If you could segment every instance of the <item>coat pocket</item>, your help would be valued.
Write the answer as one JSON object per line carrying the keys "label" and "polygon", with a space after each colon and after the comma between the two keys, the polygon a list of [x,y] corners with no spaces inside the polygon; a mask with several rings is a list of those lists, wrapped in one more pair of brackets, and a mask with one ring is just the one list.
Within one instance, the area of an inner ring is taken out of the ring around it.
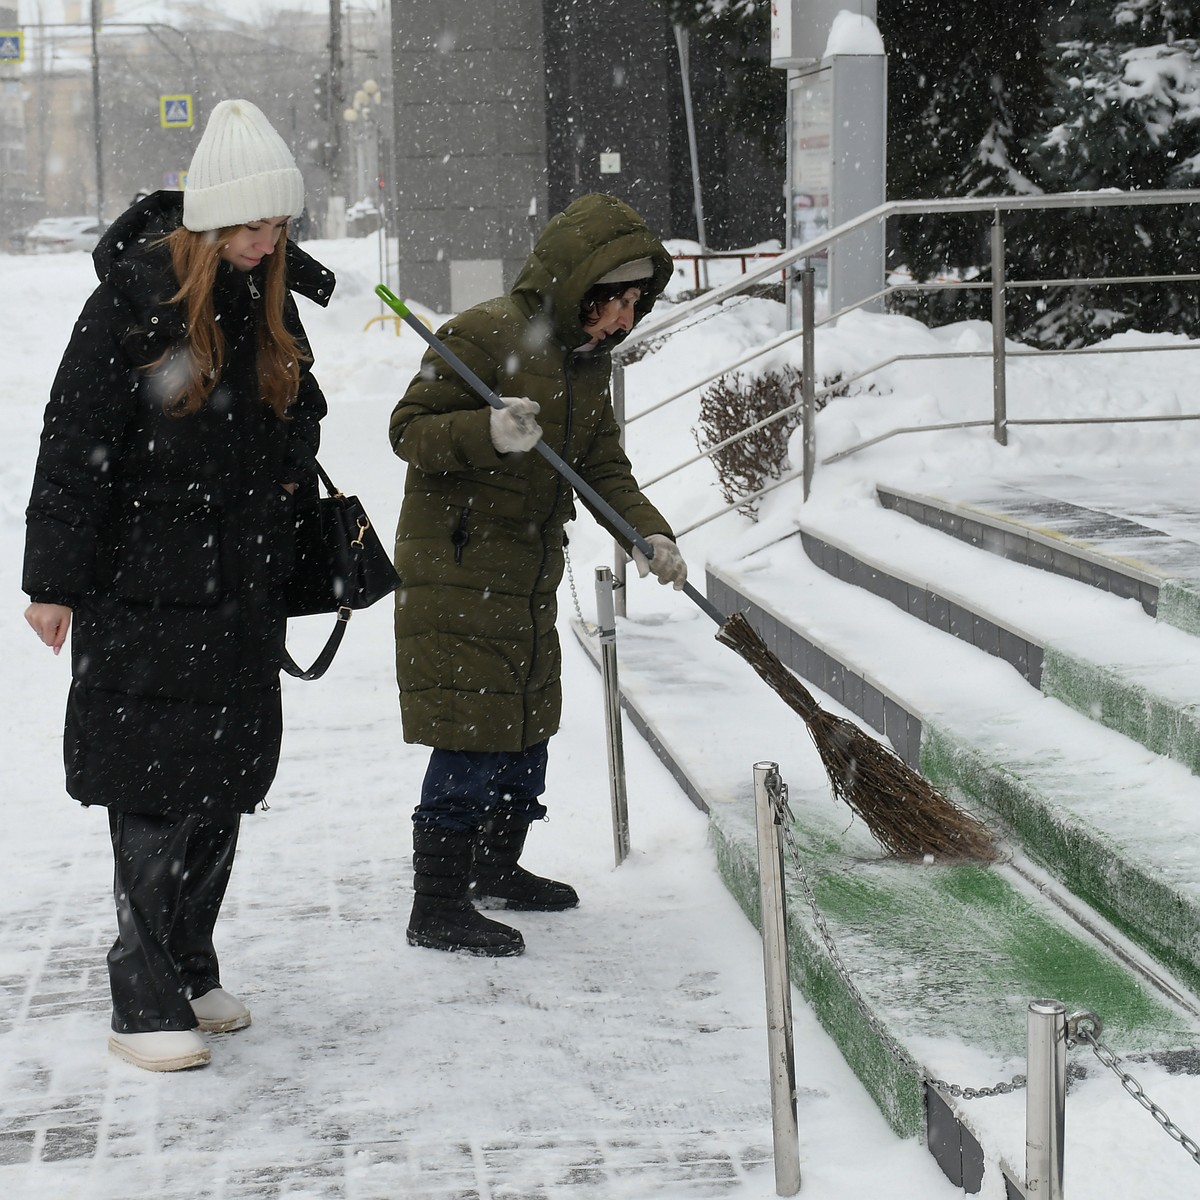
{"label": "coat pocket", "polygon": [[221,571],[221,509],[216,496],[201,489],[184,487],[159,487],[126,491],[121,497],[113,527],[112,590],[119,596],[142,603],[204,607],[215,605],[226,591]]}

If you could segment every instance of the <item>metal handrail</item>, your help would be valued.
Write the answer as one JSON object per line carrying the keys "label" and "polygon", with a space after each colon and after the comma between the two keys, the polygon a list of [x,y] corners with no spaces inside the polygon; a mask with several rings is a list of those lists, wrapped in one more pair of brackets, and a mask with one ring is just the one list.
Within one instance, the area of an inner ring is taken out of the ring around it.
{"label": "metal handrail", "polygon": [[947,214],[992,213],[1047,208],[1083,208],[1185,204],[1200,204],[1200,189],[1176,189],[1151,192],[1121,192],[1111,190],[1057,193],[1045,195],[964,199],[957,198],[887,202],[799,246],[783,252],[767,266],[750,271],[674,309],[647,325],[635,328],[613,352],[615,361],[625,357],[631,348],[659,335],[691,316],[716,305],[743,290],[804,259],[813,257],[850,233],[894,216]]}
{"label": "metal handrail", "polygon": [[[1008,424],[1073,424],[1198,419],[1191,414],[1119,418],[1056,418],[1007,420],[1006,361],[1008,357],[1118,353],[1153,353],[1200,349],[1200,345],[1121,347],[1076,347],[1059,350],[1007,349],[1005,338],[1006,294],[1013,289],[1128,286],[1147,283],[1200,281],[1200,274],[1075,277],[1034,280],[1011,280],[1004,278],[1004,231],[1001,214],[1015,211],[1189,205],[1200,203],[1200,189],[1148,192],[1093,191],[1045,195],[888,202],[773,258],[768,265],[750,271],[663,314],[659,319],[633,330],[613,354],[614,387],[624,395],[624,361],[635,347],[643,346],[694,317],[699,318],[763,280],[811,259],[844,237],[875,222],[906,215],[991,213],[992,217],[992,280],[893,283],[837,312],[816,320],[811,295],[811,265],[805,270],[807,298],[800,328],[784,332],[719,370],[691,383],[624,420],[626,424],[644,417],[800,337],[804,339],[803,368],[805,382],[803,399],[648,480],[646,487],[718,451],[798,409],[803,410],[805,433],[804,495],[807,500],[816,458],[812,424],[816,400],[899,361],[991,357],[993,361],[993,415],[991,421],[962,422],[951,425],[906,427],[872,438],[820,461],[824,466],[900,433],[992,424],[995,440],[1006,445]],[[992,350],[896,355],[818,390],[813,385],[812,336],[815,329],[861,307],[904,291],[956,290],[991,290],[993,337]],[[782,485],[779,480],[688,526],[689,531]]]}

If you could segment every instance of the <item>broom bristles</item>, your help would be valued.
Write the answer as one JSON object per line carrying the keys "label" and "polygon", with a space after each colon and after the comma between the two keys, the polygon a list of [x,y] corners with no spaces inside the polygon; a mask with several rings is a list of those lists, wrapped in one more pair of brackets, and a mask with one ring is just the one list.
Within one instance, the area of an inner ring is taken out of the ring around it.
{"label": "broom bristles", "polygon": [[736,651],[803,718],[829,778],[835,797],[847,803],[885,850],[901,857],[994,861],[998,853],[993,837],[983,824],[944,796],[928,781],[895,754],[856,725],[823,710],[790,670],[775,656],[741,613],[734,613],[721,628],[716,639]]}

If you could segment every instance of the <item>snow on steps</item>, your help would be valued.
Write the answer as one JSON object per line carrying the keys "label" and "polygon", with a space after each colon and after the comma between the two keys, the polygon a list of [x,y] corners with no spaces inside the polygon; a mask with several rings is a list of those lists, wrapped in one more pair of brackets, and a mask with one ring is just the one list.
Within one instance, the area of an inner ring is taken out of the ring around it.
{"label": "snow on steps", "polygon": [[[1134,597],[1150,615],[1200,637],[1200,514],[1191,505],[1177,506],[1155,494],[1152,499],[1129,497],[1120,482],[1061,476],[1020,486],[992,481],[987,487],[969,486],[963,495],[923,495],[884,485],[877,489],[881,504],[970,544],[1121,597]],[[1180,531],[1172,533],[1113,510],[1113,495],[1126,507],[1149,510],[1149,518]]]}
{"label": "snow on steps", "polygon": [[[830,577],[805,558],[797,535],[732,564],[710,569],[712,599],[725,612],[743,607],[781,659],[861,716],[934,781],[984,804],[1006,821],[1027,852],[1194,989],[1200,991],[1200,779],[1187,770],[1032,689],[1006,662],[986,656],[972,645],[919,622],[887,601]],[[1077,599],[1063,611],[1084,631]],[[991,559],[984,583],[1000,592],[990,571],[1005,565]],[[800,642],[821,648],[819,655],[798,653]],[[825,678],[813,665],[835,663]],[[861,539],[862,515],[857,514],[854,536]],[[878,721],[879,695],[884,698],[884,721]],[[1131,604],[1137,620],[1153,625]],[[1087,592],[1088,599],[1117,601]]]}
{"label": "snow on steps", "polygon": [[[925,1094],[924,1076],[972,1087],[986,1087],[1024,1071],[1026,1003],[1047,995],[1102,1014],[1121,1053],[1177,1060],[1196,1042],[1200,1021],[1149,984],[1146,976],[1075,924],[1030,878],[1006,864],[990,868],[896,863],[883,858],[864,827],[831,799],[827,780],[800,718],[731,651],[712,640],[712,625],[698,613],[686,613],[665,623],[623,620],[619,627],[619,675],[626,711],[696,803],[708,811],[721,874],[744,911],[757,922],[759,905],[751,770],[755,761],[775,760],[790,790],[795,826],[810,879],[837,945],[872,1015],[867,1021],[832,964],[795,882],[788,884],[791,977],[900,1135],[923,1133],[948,1174],[981,1173],[986,1159],[1014,1181],[1023,1175],[1023,1164],[1005,1160],[997,1145],[1023,1145],[1023,1107],[977,1107],[942,1093]],[[888,606],[812,569],[813,582],[870,604]],[[922,1066],[919,1074],[897,1061],[884,1045],[882,1028]],[[890,694],[879,690],[879,701],[908,731]],[[595,638],[576,627],[576,636],[597,657]],[[833,698],[817,696],[824,705],[847,714]],[[697,712],[712,713],[698,728]],[[796,539],[787,549],[801,555]]]}
{"label": "snow on steps", "polygon": [[[991,504],[984,494],[969,503],[879,487],[882,506],[981,549],[975,550],[884,516],[855,528],[853,548],[826,524],[803,521],[802,538],[809,557],[826,571],[893,602],[915,616],[1009,662],[1037,688],[1153,750],[1200,772],[1200,717],[1197,700],[1200,673],[1200,592],[1190,579],[1172,577],[1180,572],[1200,577],[1200,545],[1122,518],[1011,488],[999,492],[993,484]],[[986,552],[1008,560],[979,571],[980,554]],[[1159,617],[1157,626],[1143,619],[1136,604]],[[1033,573],[1020,569],[1018,562],[1043,568]],[[1129,596],[1132,602],[1116,603],[1112,597]]]}

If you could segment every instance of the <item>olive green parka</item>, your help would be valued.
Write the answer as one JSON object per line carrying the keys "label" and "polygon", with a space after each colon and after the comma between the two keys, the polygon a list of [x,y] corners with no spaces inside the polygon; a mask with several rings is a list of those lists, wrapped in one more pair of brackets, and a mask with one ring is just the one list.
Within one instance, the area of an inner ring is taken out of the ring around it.
{"label": "olive green parka", "polygon": [[[405,740],[456,751],[521,751],[549,737],[559,728],[561,697],[556,591],[564,569],[564,525],[574,514],[574,489],[537,453],[499,455],[490,438],[490,408],[431,350],[390,418],[390,444],[408,468],[396,543],[396,567],[403,583],[396,595],[397,674]],[[640,491],[620,442],[609,391],[611,338],[588,353],[579,311],[582,297],[597,280],[624,263],[647,257],[654,262],[654,279],[637,304],[638,321],[648,313],[673,272],[670,257],[636,212],[614,197],[589,194],[549,221],[509,294],[466,310],[438,331],[448,347],[501,396],[526,396],[539,403],[544,440],[643,536],[672,533],[668,523]]]}

